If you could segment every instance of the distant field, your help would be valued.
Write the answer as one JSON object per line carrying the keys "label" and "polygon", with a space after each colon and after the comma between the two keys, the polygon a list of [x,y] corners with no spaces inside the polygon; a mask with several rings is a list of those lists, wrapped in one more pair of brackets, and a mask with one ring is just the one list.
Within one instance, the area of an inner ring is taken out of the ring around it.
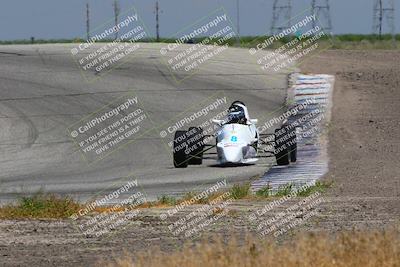
{"label": "distant field", "polygon": [[[321,38],[321,42],[330,43],[331,45],[331,49],[400,49],[400,34],[395,35],[394,41],[391,35],[384,35],[380,37],[376,35],[348,34],[337,35]],[[36,40],[26,39],[16,40],[0,41],[0,45],[17,44],[42,44],[65,43],[80,43],[86,41],[79,38],[73,39],[34,39]],[[257,44],[270,37],[271,36],[245,36],[240,38],[240,47],[253,47]],[[290,41],[296,37],[284,38],[280,41],[275,43],[271,48],[279,47],[281,45]],[[175,42],[175,39],[171,38],[161,38],[159,42],[166,43],[171,43]],[[226,43],[232,46],[239,46],[237,40],[231,40]],[[190,42],[198,43],[205,39],[203,37],[194,39]],[[147,42],[154,42],[154,39],[141,40]],[[103,40],[100,42],[110,42],[114,40]]]}

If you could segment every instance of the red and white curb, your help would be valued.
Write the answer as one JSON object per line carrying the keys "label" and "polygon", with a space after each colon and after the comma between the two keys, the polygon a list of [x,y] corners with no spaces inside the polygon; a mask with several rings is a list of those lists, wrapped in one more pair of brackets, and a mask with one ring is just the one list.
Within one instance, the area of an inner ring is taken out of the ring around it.
{"label": "red and white curb", "polygon": [[268,186],[274,191],[285,185],[291,184],[295,187],[299,187],[306,184],[312,185],[328,171],[328,160],[327,147],[329,124],[331,116],[332,97],[332,93],[334,86],[334,76],[322,74],[303,74],[295,73],[290,76],[287,103],[290,110],[297,106],[307,103],[306,107],[288,118],[289,123],[297,122],[299,127],[296,128],[297,138],[297,162],[291,163],[287,166],[280,166],[274,165],[259,179],[253,182],[251,186],[252,191],[257,191]]}

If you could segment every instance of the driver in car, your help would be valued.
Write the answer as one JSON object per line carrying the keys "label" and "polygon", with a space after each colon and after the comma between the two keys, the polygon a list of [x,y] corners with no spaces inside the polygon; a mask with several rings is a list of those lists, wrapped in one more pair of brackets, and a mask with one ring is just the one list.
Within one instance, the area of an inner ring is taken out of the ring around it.
{"label": "driver in car", "polygon": [[237,123],[246,125],[247,124],[247,120],[245,114],[245,112],[243,108],[237,105],[232,105],[229,109],[228,120],[227,124]]}

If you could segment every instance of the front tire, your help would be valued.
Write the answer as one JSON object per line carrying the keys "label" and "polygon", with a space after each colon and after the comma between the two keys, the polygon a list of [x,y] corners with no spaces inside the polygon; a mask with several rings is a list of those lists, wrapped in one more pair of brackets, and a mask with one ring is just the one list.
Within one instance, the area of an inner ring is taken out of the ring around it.
{"label": "front tire", "polygon": [[186,131],[176,131],[174,136],[173,149],[173,159],[174,167],[177,168],[186,168],[188,165],[188,156],[186,151],[187,149]]}
{"label": "front tire", "polygon": [[199,127],[191,127],[188,132],[191,133],[189,138],[188,136],[188,140],[192,139],[193,140],[188,142],[189,151],[189,164],[194,165],[201,165],[203,160],[204,142],[204,138],[203,129]]}

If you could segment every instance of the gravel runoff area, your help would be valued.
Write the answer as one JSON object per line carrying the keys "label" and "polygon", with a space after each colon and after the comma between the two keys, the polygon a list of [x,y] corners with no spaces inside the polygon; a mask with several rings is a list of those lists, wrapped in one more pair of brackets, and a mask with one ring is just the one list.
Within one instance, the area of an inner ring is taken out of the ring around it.
{"label": "gravel runoff area", "polygon": [[[400,53],[396,51],[326,51],[304,62],[301,68],[303,72],[335,74],[336,78],[332,119],[329,134],[330,169],[324,179],[334,182],[334,186],[322,195],[323,201],[314,207],[315,215],[292,229],[297,230],[336,232],[343,229],[382,228],[398,225],[400,216],[400,125],[399,121],[400,105]],[[195,207],[190,207],[171,218],[161,221],[159,215],[166,211],[162,209],[144,210],[123,229],[103,237],[82,237],[69,220],[61,221],[38,220],[34,221],[0,221],[0,266],[94,266],[99,260],[117,256],[127,251],[132,253],[159,245],[166,250],[173,250],[180,246],[187,238],[180,236],[176,237],[167,229],[170,223],[182,217]],[[266,205],[265,201],[247,201],[241,200],[229,205],[229,213],[214,224],[204,230],[208,233],[219,233],[226,236],[235,234],[242,235],[257,232],[257,223],[249,221],[249,216]],[[286,208],[298,202],[298,199],[292,199],[266,213],[264,218],[271,218]]]}

